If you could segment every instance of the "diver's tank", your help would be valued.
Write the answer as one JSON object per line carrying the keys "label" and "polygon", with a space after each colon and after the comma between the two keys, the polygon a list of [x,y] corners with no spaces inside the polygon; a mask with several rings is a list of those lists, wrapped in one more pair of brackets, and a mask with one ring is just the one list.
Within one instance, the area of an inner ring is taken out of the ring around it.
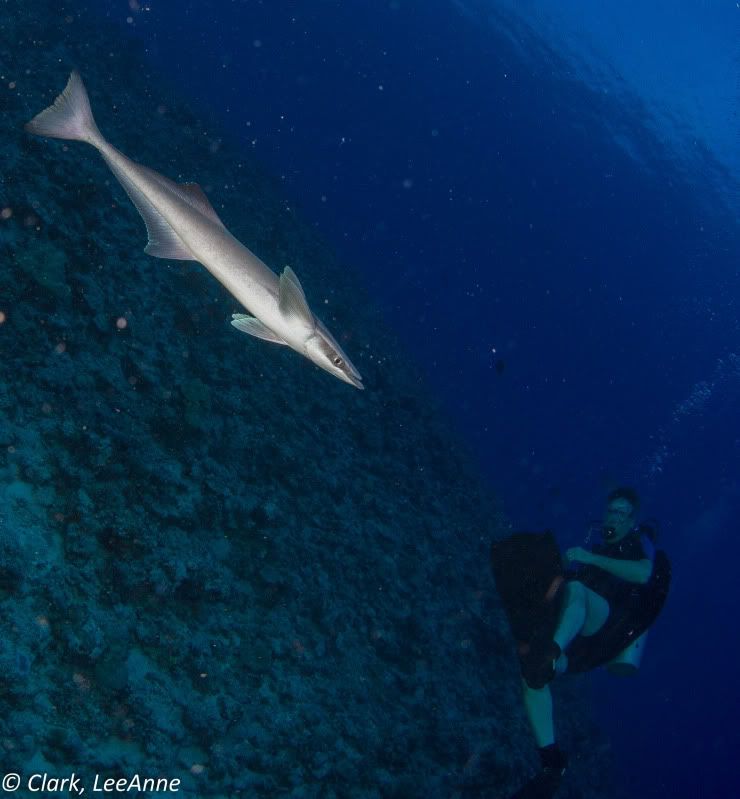
{"label": "diver's tank", "polygon": [[648,631],[646,630],[623,650],[612,660],[606,664],[607,670],[612,674],[619,676],[629,676],[635,674],[639,668],[643,655],[648,635]]}

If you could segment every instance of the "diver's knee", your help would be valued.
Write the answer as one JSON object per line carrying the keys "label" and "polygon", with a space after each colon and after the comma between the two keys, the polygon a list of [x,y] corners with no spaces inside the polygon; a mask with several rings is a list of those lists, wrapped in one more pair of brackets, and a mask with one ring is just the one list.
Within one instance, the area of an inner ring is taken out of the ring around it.
{"label": "diver's knee", "polygon": [[568,668],[568,657],[563,651],[555,663],[555,672],[554,676],[557,676],[566,672]]}
{"label": "diver's knee", "polygon": [[608,601],[602,596],[591,590],[587,590],[585,595],[586,603],[586,616],[581,634],[585,636],[589,636],[595,634],[605,623],[610,614],[610,607]]}
{"label": "diver's knee", "polygon": [[581,582],[577,580],[568,580],[566,587],[566,592],[568,596],[577,597],[585,597],[586,593],[586,586]]}
{"label": "diver's knee", "polygon": [[580,581],[569,580],[566,584],[563,604],[563,608],[574,606],[585,606],[587,599],[587,589]]}

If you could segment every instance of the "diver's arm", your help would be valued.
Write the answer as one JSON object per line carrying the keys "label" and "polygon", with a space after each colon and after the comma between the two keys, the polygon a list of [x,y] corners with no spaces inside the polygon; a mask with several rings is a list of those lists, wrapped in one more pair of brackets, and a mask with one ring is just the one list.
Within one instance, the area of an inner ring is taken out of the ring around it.
{"label": "diver's arm", "polygon": [[648,582],[652,573],[652,569],[653,565],[651,560],[647,558],[639,560],[626,560],[611,558],[593,553],[589,553],[588,563],[601,569],[616,577],[629,582],[644,584]]}

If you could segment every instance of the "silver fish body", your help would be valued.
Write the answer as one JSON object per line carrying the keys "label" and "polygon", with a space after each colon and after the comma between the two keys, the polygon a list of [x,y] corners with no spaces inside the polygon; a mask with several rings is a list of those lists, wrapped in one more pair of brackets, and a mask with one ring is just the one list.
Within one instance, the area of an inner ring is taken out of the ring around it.
{"label": "silver fish body", "polygon": [[197,184],[178,184],[149,168],[134,162],[105,140],[95,124],[86,90],[79,75],[73,72],[65,89],[52,105],[28,123],[25,129],[37,135],[88,142],[98,150],[144,219],[149,237],[145,252],[155,257],[200,262],[245,308],[250,314],[233,314],[233,326],[253,336],[288,346],[345,382],[363,389],[362,378],[325,326],[311,311],[300,283],[289,266],[279,276],[228,231]]}

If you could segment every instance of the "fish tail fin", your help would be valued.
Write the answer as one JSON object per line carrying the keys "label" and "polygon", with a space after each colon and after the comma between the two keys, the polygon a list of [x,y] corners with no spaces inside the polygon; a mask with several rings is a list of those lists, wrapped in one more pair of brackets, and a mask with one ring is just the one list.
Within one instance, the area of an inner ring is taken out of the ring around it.
{"label": "fish tail fin", "polygon": [[24,126],[27,131],[36,135],[60,139],[84,141],[95,146],[103,140],[94,120],[86,89],[78,72],[73,71],[64,90],[55,100],[53,104],[37,115]]}

